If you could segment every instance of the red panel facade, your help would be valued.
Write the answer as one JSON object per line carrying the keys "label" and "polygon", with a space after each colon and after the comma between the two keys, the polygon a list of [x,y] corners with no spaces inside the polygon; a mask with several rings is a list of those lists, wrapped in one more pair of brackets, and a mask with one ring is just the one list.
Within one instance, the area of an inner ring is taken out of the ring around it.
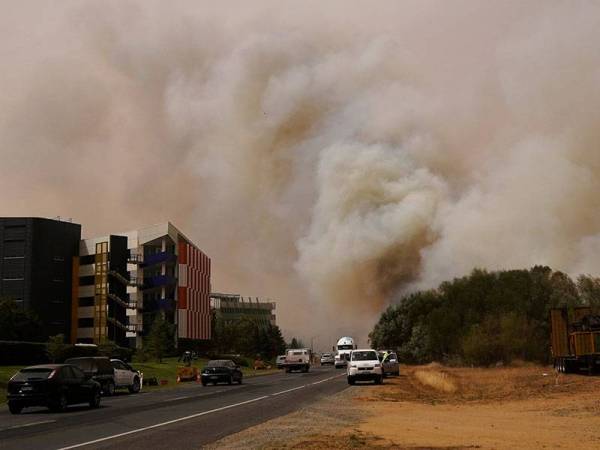
{"label": "red panel facade", "polygon": [[180,239],[178,246],[179,277],[178,296],[178,337],[188,339],[211,339],[210,303],[210,259],[204,253],[187,241]]}

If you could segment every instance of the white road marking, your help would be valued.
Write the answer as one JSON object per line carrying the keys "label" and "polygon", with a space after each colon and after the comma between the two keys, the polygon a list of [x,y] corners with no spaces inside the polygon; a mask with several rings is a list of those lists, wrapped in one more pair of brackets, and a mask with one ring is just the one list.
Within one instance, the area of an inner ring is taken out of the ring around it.
{"label": "white road marking", "polygon": [[311,383],[311,385],[314,385],[319,384],[324,382],[329,381],[338,377],[344,376],[346,374],[340,374],[315,382]]}
{"label": "white road marking", "polygon": [[101,442],[120,437],[125,436],[144,431],[183,421],[217,412],[240,406],[262,400],[269,397],[267,396],[262,396],[250,400],[214,409],[168,421],[145,427],[121,433],[90,441],[62,448],[58,450],[65,450],[77,448]]}
{"label": "white road marking", "polygon": [[290,392],[300,389],[304,388],[308,385],[304,385],[297,387],[286,390],[271,394],[271,396],[275,396]]}
{"label": "white road marking", "polygon": [[183,396],[179,397],[171,398],[164,400],[164,402],[167,402],[180,400],[195,397],[190,395],[191,396]]}
{"label": "white road marking", "polygon": [[4,430],[15,429],[33,426],[42,424],[53,423],[57,421],[55,420],[48,420],[44,421],[41,421],[23,424],[21,425],[12,426],[7,428],[2,429]]}
{"label": "white road marking", "polygon": [[[59,450],[67,450],[81,447],[136,433],[164,426],[221,411],[251,403],[297,390],[310,386],[307,384],[268,395],[259,397],[246,401],[229,405],[211,410],[198,413],[172,420],[145,427],[101,438],[95,440],[60,448]],[[195,397],[201,397],[205,395],[223,392],[226,390],[220,390],[196,396],[189,396],[179,397],[167,400],[165,401],[171,401]],[[312,385],[322,383],[344,375],[345,374],[340,374],[309,384]]]}

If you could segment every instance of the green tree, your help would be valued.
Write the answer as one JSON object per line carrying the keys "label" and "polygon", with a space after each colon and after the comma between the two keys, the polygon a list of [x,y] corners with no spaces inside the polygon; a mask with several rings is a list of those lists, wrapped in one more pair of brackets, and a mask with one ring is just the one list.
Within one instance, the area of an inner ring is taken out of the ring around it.
{"label": "green tree", "polygon": [[65,343],[65,338],[64,334],[59,334],[51,337],[49,339],[47,346],[48,353],[52,361],[52,362],[56,363],[63,360],[65,349],[68,347]]}
{"label": "green tree", "polygon": [[577,287],[581,300],[583,304],[591,307],[596,314],[600,313],[600,278],[589,275],[580,275],[577,279]]}
{"label": "green tree", "polygon": [[0,299],[0,340],[26,341],[35,342],[40,342],[46,340],[43,334],[41,321],[33,312],[26,310],[17,305],[13,299],[8,298]]}
{"label": "green tree", "polygon": [[491,272],[480,269],[473,270],[469,275],[444,282],[435,290],[419,291],[403,297],[395,304],[385,309],[369,336],[373,347],[396,349],[400,357],[407,362],[425,362],[435,360],[458,361],[463,360],[471,363],[484,365],[499,361],[508,362],[515,358],[544,362],[549,359],[549,312],[551,308],[562,306],[572,307],[584,304],[593,305],[600,310],[600,280],[587,276],[579,277],[576,284],[567,274],[552,271],[548,266],[536,266],[528,270],[514,270]]}
{"label": "green tree", "polygon": [[305,348],[303,342],[295,337],[293,337],[291,341],[288,345],[287,347],[291,349],[294,349]]}
{"label": "green tree", "polygon": [[154,318],[148,335],[144,344],[144,352],[148,354],[151,357],[161,362],[163,358],[173,351],[175,327],[166,320],[160,312]]}

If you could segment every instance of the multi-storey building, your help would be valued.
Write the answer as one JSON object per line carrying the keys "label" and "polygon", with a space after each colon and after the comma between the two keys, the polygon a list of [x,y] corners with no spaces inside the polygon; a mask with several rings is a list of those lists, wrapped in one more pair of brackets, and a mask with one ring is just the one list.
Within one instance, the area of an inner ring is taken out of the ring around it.
{"label": "multi-storey building", "polygon": [[105,237],[81,240],[78,295],[78,329],[74,333],[76,342],[99,342],[107,338],[123,345],[140,348],[143,336],[149,333],[152,323],[158,313],[176,326],[176,340],[206,340],[211,338],[210,303],[210,259],[176,228],[170,222]]}
{"label": "multi-storey building", "polygon": [[99,343],[109,340],[123,346],[129,345],[126,334],[129,328],[127,318],[127,309],[135,309],[139,306],[134,298],[132,299],[127,291],[129,285],[136,281],[131,279],[128,270],[128,261],[130,257],[127,236],[110,235],[105,237],[85,239],[80,242],[78,269],[79,281],[74,283],[73,289],[76,294],[77,300],[73,302],[73,314],[78,320],[73,320],[72,341],[84,343]]}
{"label": "multi-storey building", "polygon": [[43,218],[0,218],[0,297],[11,298],[20,306],[34,312],[39,318],[43,327],[43,332],[46,337],[62,333],[69,337],[71,326],[71,309],[73,266],[73,259],[77,258],[81,233],[81,225],[73,223]]}
{"label": "multi-storey building", "polygon": [[269,324],[276,326],[276,316],[274,312],[276,308],[276,303],[267,301],[262,301],[257,298],[246,297],[246,301],[242,296],[236,294],[210,293],[211,307],[217,316],[221,318],[227,323],[238,322],[244,318],[248,318],[265,327]]}

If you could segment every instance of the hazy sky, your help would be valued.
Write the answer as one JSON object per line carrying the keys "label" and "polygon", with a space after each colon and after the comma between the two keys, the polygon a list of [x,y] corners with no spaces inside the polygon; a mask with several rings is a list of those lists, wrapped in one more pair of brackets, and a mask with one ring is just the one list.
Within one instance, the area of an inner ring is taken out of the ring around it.
{"label": "hazy sky", "polygon": [[600,2],[513,1],[247,2],[155,2],[141,1],[2,1],[0,53],[0,204],[2,215],[69,217],[83,225],[86,237],[170,220],[212,257],[214,290],[270,297],[278,302],[278,320],[288,335],[314,336],[323,349],[339,334],[365,337],[383,307],[410,289],[434,286],[444,279],[465,274],[475,266],[496,269],[544,264],[573,273],[599,273],[600,261]]}

